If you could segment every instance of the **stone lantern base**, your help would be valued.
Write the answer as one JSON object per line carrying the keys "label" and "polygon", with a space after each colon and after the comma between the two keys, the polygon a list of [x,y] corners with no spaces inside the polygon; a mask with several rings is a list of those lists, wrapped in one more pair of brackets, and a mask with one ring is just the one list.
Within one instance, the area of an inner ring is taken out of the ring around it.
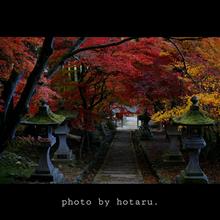
{"label": "stone lantern base", "polygon": [[62,161],[62,162],[66,161],[70,161],[75,160],[75,156],[72,152],[72,150],[67,151],[69,152],[56,152],[55,151],[53,160],[58,161]]}
{"label": "stone lantern base", "polygon": [[44,173],[40,172],[36,172],[35,170],[35,174],[34,172],[29,179],[29,181],[34,182],[52,182],[54,181],[53,177],[54,176],[49,173],[51,172]]}
{"label": "stone lantern base", "polygon": [[163,157],[163,162],[166,164],[178,165],[185,164],[185,160],[184,160],[181,152],[171,153],[173,152],[170,152],[166,153]]}
{"label": "stone lantern base", "polygon": [[197,176],[195,175],[193,176],[187,175],[186,171],[182,170],[180,174],[181,175],[176,176],[176,183],[179,184],[208,184],[208,178],[203,172],[202,174]]}
{"label": "stone lantern base", "polygon": [[183,139],[184,148],[187,149],[189,156],[189,161],[187,166],[184,171],[181,171],[180,176],[179,174],[176,178],[176,182],[179,183],[202,183],[206,184],[208,183],[208,179],[207,177],[202,170],[199,163],[199,156],[201,149],[205,147],[206,145],[205,141],[202,137],[198,136],[194,136],[192,137],[188,137]]}
{"label": "stone lantern base", "polygon": [[53,171],[37,171],[37,170],[33,173],[29,179],[29,180],[33,182],[37,182],[54,183],[64,183],[64,178],[63,174],[58,170],[60,169],[54,168]]}
{"label": "stone lantern base", "polygon": [[50,142],[44,142],[46,143],[42,143],[41,150],[42,151],[41,154],[38,165],[35,170],[34,172],[29,179],[31,181],[36,182],[40,182],[59,183],[63,183],[64,181],[64,177],[62,173],[60,172],[58,168],[55,168],[50,159],[50,152],[51,146]]}

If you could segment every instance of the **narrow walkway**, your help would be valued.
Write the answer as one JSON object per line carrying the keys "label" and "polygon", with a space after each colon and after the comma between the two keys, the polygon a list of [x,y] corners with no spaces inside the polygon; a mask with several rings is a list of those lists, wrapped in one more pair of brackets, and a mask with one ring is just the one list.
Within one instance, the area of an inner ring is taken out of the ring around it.
{"label": "narrow walkway", "polygon": [[93,183],[98,184],[137,184],[144,183],[141,173],[138,168],[135,152],[132,145],[130,135],[130,131],[122,129],[117,131],[117,133],[109,150],[106,156],[104,163],[95,177]]}

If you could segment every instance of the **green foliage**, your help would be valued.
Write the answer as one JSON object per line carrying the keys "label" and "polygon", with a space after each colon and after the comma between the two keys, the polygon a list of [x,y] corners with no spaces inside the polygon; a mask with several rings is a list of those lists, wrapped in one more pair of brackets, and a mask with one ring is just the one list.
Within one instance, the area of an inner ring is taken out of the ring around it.
{"label": "green foliage", "polygon": [[3,152],[0,158],[0,183],[15,183],[20,181],[24,181],[33,173],[34,169],[38,162],[40,155],[39,147],[41,143],[34,139],[29,137],[17,137],[17,138],[9,142],[7,147],[7,151]]}
{"label": "green foliage", "polygon": [[13,140],[8,143],[7,149],[9,152],[14,153],[23,157],[28,158],[28,159],[33,161],[38,162],[40,156],[40,152],[39,147],[41,144],[40,142],[30,137],[17,137],[17,138]]}
{"label": "green foliage", "polygon": [[0,183],[5,183],[3,184],[12,183],[16,183],[16,181],[23,181],[29,177],[32,173],[36,164],[34,163],[30,160],[24,157],[16,155],[17,154],[13,153],[5,151],[6,152],[3,152],[0,158]]}

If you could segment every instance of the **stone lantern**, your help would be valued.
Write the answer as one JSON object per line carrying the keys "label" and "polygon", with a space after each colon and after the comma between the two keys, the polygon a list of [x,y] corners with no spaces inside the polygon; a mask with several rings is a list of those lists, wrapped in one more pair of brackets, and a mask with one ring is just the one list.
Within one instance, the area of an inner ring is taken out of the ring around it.
{"label": "stone lantern", "polygon": [[141,126],[139,126],[139,129],[141,134],[141,138],[144,139],[152,139],[153,135],[150,129],[148,124],[150,120],[150,117],[146,111],[145,113],[142,113],[144,114],[138,116],[138,120],[141,121]]}
{"label": "stone lantern", "polygon": [[214,120],[208,117],[204,114],[202,112],[199,108],[198,102],[198,98],[194,95],[191,99],[192,103],[190,110],[180,117],[179,118],[175,118],[173,119],[174,123],[185,126],[187,128],[185,136],[183,138],[183,149],[186,149],[189,153],[189,161],[187,166],[185,170],[181,171],[181,174],[176,177],[176,182],[179,183],[208,183],[208,179],[207,177],[202,170],[199,164],[199,156],[201,149],[205,147],[206,143],[202,136],[202,127],[207,126],[214,125]]}
{"label": "stone lantern", "polygon": [[64,177],[62,173],[60,172],[58,168],[55,168],[51,161],[50,156],[51,147],[56,143],[56,139],[53,135],[53,129],[58,125],[59,125],[64,122],[65,118],[64,116],[55,114],[51,111],[48,105],[45,101],[41,101],[38,113],[34,116],[30,118],[26,118],[21,121],[21,124],[28,125],[32,127],[34,129],[35,137],[40,137],[41,145],[42,146],[41,150],[41,154],[38,166],[35,171],[32,175],[30,179],[31,181],[48,182],[61,183],[64,181]]}
{"label": "stone lantern", "polygon": [[76,118],[78,114],[79,113],[74,112],[70,112],[63,109],[60,109],[60,110],[56,112],[56,114],[61,115],[63,115],[65,118],[64,122],[55,128],[54,134],[57,136],[58,142],[58,148],[54,154],[54,159],[56,160],[60,160],[64,161],[73,160],[75,159],[75,155],[72,152],[67,143],[67,136],[70,130],[68,126],[68,122],[72,119]]}
{"label": "stone lantern", "polygon": [[170,144],[169,142],[169,147],[168,151],[164,156],[164,161],[165,163],[178,164],[184,163],[184,160],[182,154],[179,149],[180,147],[181,137],[181,133],[178,129],[178,126],[171,121],[167,126],[166,124],[166,133],[168,137]]}

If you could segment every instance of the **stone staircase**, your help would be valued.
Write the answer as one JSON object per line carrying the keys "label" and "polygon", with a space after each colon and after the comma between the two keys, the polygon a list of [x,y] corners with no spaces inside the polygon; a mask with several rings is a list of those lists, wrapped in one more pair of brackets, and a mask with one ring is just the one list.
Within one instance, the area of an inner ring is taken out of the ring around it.
{"label": "stone staircase", "polygon": [[95,177],[93,181],[94,184],[137,184],[144,183],[143,178],[139,169],[137,163],[135,152],[131,143],[130,132],[127,130],[118,130],[107,154],[104,163]]}

